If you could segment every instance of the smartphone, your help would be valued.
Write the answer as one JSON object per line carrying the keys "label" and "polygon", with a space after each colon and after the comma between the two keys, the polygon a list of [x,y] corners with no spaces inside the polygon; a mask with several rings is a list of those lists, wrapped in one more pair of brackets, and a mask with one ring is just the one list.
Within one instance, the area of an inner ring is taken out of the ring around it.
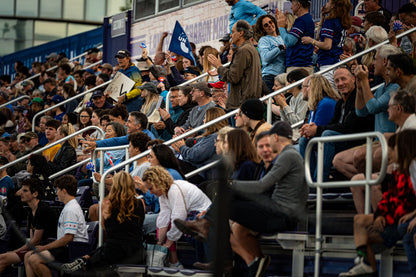
{"label": "smartphone", "polygon": [[161,97],[160,95],[156,106],[156,110],[160,110],[159,109],[162,103],[163,99],[162,95]]}

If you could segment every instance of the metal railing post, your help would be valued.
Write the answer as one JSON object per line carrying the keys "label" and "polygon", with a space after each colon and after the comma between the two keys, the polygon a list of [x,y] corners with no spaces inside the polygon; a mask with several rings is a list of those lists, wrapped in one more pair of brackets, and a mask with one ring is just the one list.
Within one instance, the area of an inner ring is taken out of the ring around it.
{"label": "metal railing post", "polygon": [[272,124],[272,102],[273,98],[269,97],[271,98],[268,98],[267,103],[267,123]]}
{"label": "metal railing post", "polygon": [[6,107],[7,106],[12,103],[17,102],[26,98],[31,99],[30,96],[26,95],[22,95],[24,96],[21,96],[12,100],[1,105],[0,104],[0,108]]}
{"label": "metal railing post", "polygon": [[367,137],[366,140],[366,172],[365,177],[366,181],[365,190],[365,214],[370,214],[371,206],[371,199],[370,186],[369,182],[372,178],[372,141],[371,137]]}

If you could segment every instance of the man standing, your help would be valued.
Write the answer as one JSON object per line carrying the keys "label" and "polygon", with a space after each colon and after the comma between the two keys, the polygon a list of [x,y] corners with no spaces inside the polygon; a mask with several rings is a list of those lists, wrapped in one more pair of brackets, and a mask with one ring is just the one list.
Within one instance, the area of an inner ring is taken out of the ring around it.
{"label": "man standing", "polygon": [[65,205],[60,215],[58,224],[57,235],[57,240],[54,241],[46,245],[35,247],[39,254],[34,254],[33,251],[27,252],[24,259],[25,261],[25,267],[27,276],[52,276],[50,270],[47,266],[47,262],[55,261],[56,260],[60,262],[69,262],[69,250],[67,247],[68,243],[72,241],[79,242],[88,242],[88,238],[87,227],[82,209],[81,208],[75,198],[77,190],[77,181],[73,176],[65,175],[58,178],[54,184],[57,189],[57,195],[60,201],[64,203]]}
{"label": "man standing", "polygon": [[286,48],[286,72],[288,73],[300,67],[308,71],[309,75],[313,73],[312,60],[312,56],[314,48],[314,44],[307,44],[309,45],[302,44],[301,37],[314,37],[314,23],[311,15],[309,12],[310,4],[310,0],[291,0],[292,4],[291,8],[295,16],[297,17],[289,33],[286,31],[287,23],[286,16],[277,10],[276,14],[279,31],[284,41]]}
{"label": "man standing", "polygon": [[30,207],[30,211],[28,214],[28,226],[30,226],[30,239],[28,244],[25,244],[17,249],[0,255],[0,274],[9,265],[18,263],[23,261],[24,256],[29,250],[29,245],[30,244],[35,246],[49,238],[56,236],[57,214],[46,204],[40,200],[43,193],[43,184],[38,178],[30,178],[22,181],[21,189],[19,190],[21,201]]}
{"label": "man standing", "polygon": [[[243,20],[239,20],[233,26],[231,32],[232,43],[237,47],[234,51],[233,58],[229,67],[223,67],[220,58],[210,54],[207,58],[216,69],[221,77],[221,81],[223,81],[230,84],[230,89],[226,104],[226,109],[231,110],[239,108],[245,100],[254,98],[258,99],[261,95],[262,89],[262,79],[260,59],[258,52],[249,39],[253,37],[253,31],[249,23]],[[217,75],[213,71],[207,71],[211,75]]]}
{"label": "man standing", "polygon": [[119,97],[117,102],[120,104],[124,103],[127,107],[128,112],[136,111],[140,110],[143,103],[143,99],[140,95],[142,90],[138,89],[142,84],[141,74],[140,70],[132,63],[131,58],[131,53],[127,50],[119,50],[115,56],[118,62],[119,67],[120,67],[119,71],[128,77],[135,82],[135,83],[131,91],[122,96]]}
{"label": "man standing", "polygon": [[266,12],[259,7],[245,0],[225,0],[225,1],[228,5],[232,7],[231,10],[229,17],[229,27],[230,31],[231,31],[234,24],[239,20],[244,20],[248,22],[251,26],[254,25],[259,17],[266,14]]}

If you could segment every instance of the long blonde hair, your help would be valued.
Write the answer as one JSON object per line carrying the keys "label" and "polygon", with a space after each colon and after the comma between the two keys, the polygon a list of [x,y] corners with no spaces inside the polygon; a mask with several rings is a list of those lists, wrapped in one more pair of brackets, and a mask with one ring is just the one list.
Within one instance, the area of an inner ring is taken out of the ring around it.
{"label": "long blonde hair", "polygon": [[314,74],[311,78],[310,81],[310,91],[308,95],[308,106],[311,111],[315,111],[317,107],[319,102],[325,97],[327,96],[337,101],[340,99],[340,96],[331,85],[327,79],[321,75]]}
{"label": "long blonde hair", "polygon": [[[205,73],[212,69],[212,65],[208,60],[208,55],[211,54],[215,56],[216,58],[219,54],[219,53],[216,48],[210,47],[208,47],[204,50],[203,55],[203,72]],[[205,79],[205,80],[207,83],[210,77],[210,76],[208,75]]]}
{"label": "long blonde hair", "polygon": [[148,90],[148,94],[145,98],[145,101],[141,109],[141,112],[147,115],[150,110],[152,103],[157,102],[159,98],[159,95],[152,92]]}
{"label": "long blonde hair", "polygon": [[[66,123],[68,124],[63,124],[59,127],[60,131],[60,134],[65,136],[65,137],[75,133],[75,130],[72,124],[70,123]],[[72,137],[73,138],[68,139],[68,142],[75,150],[78,146],[78,140],[76,136]]]}
{"label": "long blonde hair", "polygon": [[129,220],[133,217],[139,217],[134,214],[135,202],[139,200],[134,196],[136,195],[134,181],[130,174],[124,171],[120,171],[114,175],[113,180],[113,184],[111,188],[110,192],[107,198],[110,202],[109,209],[109,215],[114,207],[119,209],[117,216],[117,220],[122,224],[125,220]]}

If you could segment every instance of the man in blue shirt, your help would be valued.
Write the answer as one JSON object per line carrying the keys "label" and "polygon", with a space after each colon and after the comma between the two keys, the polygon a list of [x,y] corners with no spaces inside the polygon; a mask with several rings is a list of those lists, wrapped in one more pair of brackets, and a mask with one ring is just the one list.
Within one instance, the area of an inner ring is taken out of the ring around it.
{"label": "man in blue shirt", "polygon": [[254,25],[259,17],[266,14],[266,12],[259,7],[245,0],[225,0],[229,6],[232,6],[231,11],[229,17],[229,27],[230,33],[234,24],[239,20],[243,20],[247,21],[250,25]]}
{"label": "man in blue shirt", "polygon": [[311,15],[309,12],[310,4],[310,0],[291,0],[292,4],[291,8],[293,12],[297,17],[289,33],[287,32],[286,28],[287,24],[286,15],[276,10],[276,16],[280,34],[284,41],[286,48],[286,72],[288,73],[299,68],[303,68],[308,71],[309,75],[313,73],[312,60],[314,45],[310,44],[308,45],[302,44],[301,38],[305,36],[310,37],[314,37],[314,23]]}

